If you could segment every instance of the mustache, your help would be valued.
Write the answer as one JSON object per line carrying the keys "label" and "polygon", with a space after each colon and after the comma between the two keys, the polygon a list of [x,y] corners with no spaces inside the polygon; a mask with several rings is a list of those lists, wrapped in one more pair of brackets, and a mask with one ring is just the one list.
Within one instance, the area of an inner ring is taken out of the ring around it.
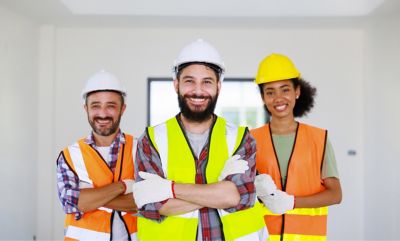
{"label": "mustache", "polygon": [[191,94],[186,94],[182,96],[185,98],[200,98],[211,99],[211,96],[207,95],[203,95]]}
{"label": "mustache", "polygon": [[106,120],[113,121],[113,118],[111,117],[96,117],[92,119],[95,120],[93,121],[100,120],[105,121]]}

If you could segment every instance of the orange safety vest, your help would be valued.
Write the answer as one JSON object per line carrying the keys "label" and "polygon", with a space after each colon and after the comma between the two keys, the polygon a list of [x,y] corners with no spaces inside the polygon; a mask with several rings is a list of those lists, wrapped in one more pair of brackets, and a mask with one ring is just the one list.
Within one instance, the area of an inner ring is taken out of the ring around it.
{"label": "orange safety vest", "polygon": [[[118,156],[114,175],[107,164],[98,152],[92,147],[85,143],[84,139],[79,140],[78,142],[64,149],[63,154],[67,164],[79,179],[90,183],[95,187],[101,187],[125,179],[134,179],[133,144],[133,136],[125,134],[125,144],[120,144]],[[67,214],[65,222],[65,240],[94,240],[98,241],[103,240],[111,241],[111,234],[112,222],[114,215],[120,215],[128,232],[130,240],[136,240],[137,224],[137,219],[132,212],[120,212],[102,207],[96,210],[84,213],[80,220],[75,220],[75,214]]]}
{"label": "orange safety vest", "polygon": [[[295,141],[289,161],[287,170],[286,181],[286,185],[282,186],[281,176],[278,159],[276,153],[273,142],[269,123],[264,126],[251,130],[251,133],[256,140],[256,167],[259,173],[265,173],[270,175],[275,182],[278,188],[294,196],[305,196],[314,194],[325,190],[321,177],[321,172],[327,137],[327,131],[322,129],[299,123],[296,132]],[[283,215],[277,215],[268,210],[264,218],[270,234],[269,240],[307,240],[317,241],[326,240],[327,218],[327,207],[319,208],[296,208],[287,212]]]}

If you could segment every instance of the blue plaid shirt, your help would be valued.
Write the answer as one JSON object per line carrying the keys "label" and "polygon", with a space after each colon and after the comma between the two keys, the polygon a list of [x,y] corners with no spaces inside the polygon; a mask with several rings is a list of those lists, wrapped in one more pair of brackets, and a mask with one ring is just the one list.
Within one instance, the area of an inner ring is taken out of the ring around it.
{"label": "blue plaid shirt", "polygon": [[[65,213],[68,214],[75,213],[75,219],[77,220],[81,218],[82,214],[78,208],[78,201],[80,192],[79,185],[79,179],[66,163],[66,161],[64,158],[63,152],[61,152],[57,160],[57,186],[59,199]],[[115,139],[111,145],[109,162],[107,163],[113,173],[115,169],[118,156],[119,148],[120,144],[124,144],[125,142],[124,134],[120,130]],[[96,149],[98,148],[95,144],[93,135],[92,133],[85,139],[85,143],[91,146]]]}

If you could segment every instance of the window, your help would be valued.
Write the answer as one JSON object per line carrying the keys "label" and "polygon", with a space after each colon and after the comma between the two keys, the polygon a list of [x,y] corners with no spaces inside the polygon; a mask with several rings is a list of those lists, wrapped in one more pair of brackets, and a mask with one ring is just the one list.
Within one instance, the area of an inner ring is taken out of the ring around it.
{"label": "window", "polygon": [[[258,127],[266,123],[269,117],[264,109],[257,85],[255,85],[252,79],[239,79],[227,78],[223,81],[215,112],[216,114],[225,118],[229,121],[237,125],[245,125],[251,128]],[[150,78],[148,82],[148,125],[152,126],[161,123],[174,116],[179,112],[179,107],[176,93],[173,86],[172,79],[168,78]]]}

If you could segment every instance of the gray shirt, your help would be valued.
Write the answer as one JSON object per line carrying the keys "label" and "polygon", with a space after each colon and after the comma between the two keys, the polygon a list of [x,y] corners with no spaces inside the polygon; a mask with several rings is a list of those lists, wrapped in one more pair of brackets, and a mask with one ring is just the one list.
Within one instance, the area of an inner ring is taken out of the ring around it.
{"label": "gray shirt", "polygon": [[204,133],[198,134],[196,133],[186,132],[187,137],[191,146],[193,151],[197,158],[199,158],[199,156],[202,150],[208,139],[209,133],[209,129],[207,129]]}

